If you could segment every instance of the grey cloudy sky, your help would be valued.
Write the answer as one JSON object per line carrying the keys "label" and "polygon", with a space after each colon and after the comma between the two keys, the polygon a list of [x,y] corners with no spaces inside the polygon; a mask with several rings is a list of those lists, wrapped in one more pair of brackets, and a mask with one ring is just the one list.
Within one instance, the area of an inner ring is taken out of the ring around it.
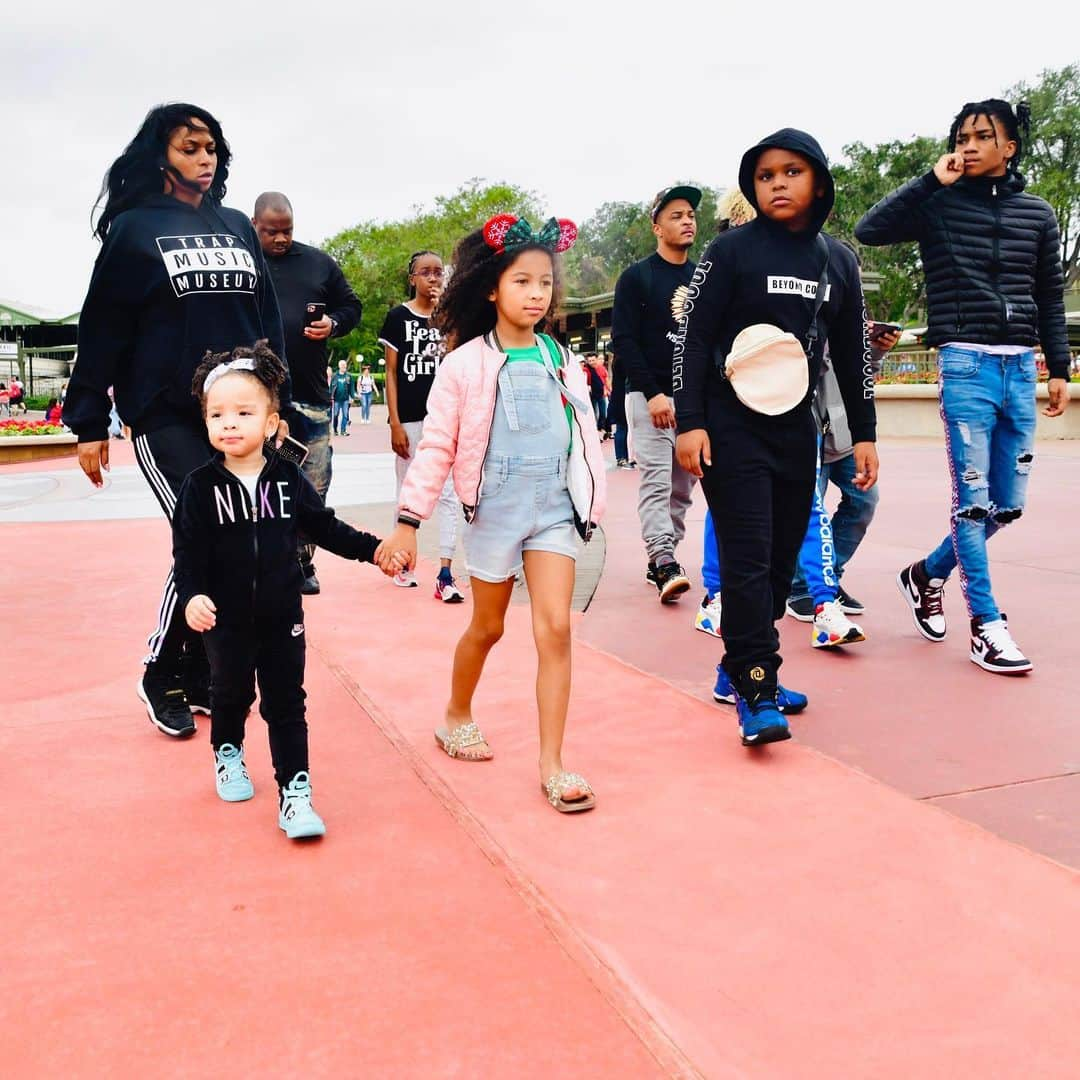
{"label": "grey cloudy sky", "polygon": [[673,178],[695,178],[718,187],[732,183],[742,149],[781,125],[803,126],[819,137],[831,159],[850,141],[874,142],[942,131],[961,104],[1080,58],[1076,7],[1058,0],[972,6],[914,0],[889,4],[759,2],[741,5],[710,3],[469,2],[255,4],[246,2],[156,5],[42,2],[25,5],[0,28],[1,205],[0,296],[67,313],[79,308],[96,250],[88,219],[104,171],[132,136],[149,106],[168,99],[194,101],[217,115],[235,154],[226,203],[247,210],[265,187],[285,190],[295,203],[298,238],[315,242],[364,219],[392,219],[473,177],[514,182],[540,192],[552,212],[581,220],[606,200],[643,200]]}

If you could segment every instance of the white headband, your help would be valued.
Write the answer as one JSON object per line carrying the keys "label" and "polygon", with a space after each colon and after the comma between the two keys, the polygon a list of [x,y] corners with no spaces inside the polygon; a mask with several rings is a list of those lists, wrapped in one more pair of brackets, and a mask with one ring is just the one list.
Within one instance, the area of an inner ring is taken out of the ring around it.
{"label": "white headband", "polygon": [[203,386],[203,395],[207,394],[212,385],[223,376],[233,371],[241,370],[254,372],[256,368],[255,360],[248,358],[241,358],[222,363],[213,368],[206,377]]}

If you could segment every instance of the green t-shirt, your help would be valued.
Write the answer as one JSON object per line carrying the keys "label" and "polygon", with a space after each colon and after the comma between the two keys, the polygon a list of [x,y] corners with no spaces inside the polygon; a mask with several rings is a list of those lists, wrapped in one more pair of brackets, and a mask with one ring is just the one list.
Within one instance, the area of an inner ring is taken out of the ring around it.
{"label": "green t-shirt", "polygon": [[[538,338],[537,344],[527,348],[509,348],[505,350],[509,362],[534,362],[545,366],[549,364],[541,349]],[[563,403],[569,431],[570,439],[568,443],[568,451],[572,444],[573,426],[573,407],[563,395]]]}

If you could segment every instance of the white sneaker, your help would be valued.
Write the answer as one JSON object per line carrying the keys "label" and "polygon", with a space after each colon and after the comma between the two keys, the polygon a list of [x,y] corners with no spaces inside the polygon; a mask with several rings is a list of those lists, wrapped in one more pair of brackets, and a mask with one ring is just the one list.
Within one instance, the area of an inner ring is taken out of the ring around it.
{"label": "white sneaker", "polygon": [[1003,613],[998,620],[980,622],[974,618],[971,622],[971,661],[987,671],[1005,674],[1024,674],[1034,669],[1030,661],[1017,646],[1008,629],[1006,618]]}
{"label": "white sneaker", "polygon": [[392,579],[394,585],[404,588],[414,588],[418,587],[418,583],[412,571],[406,570],[394,575]]}
{"label": "white sneaker", "polygon": [[865,641],[865,635],[858,625],[850,621],[844,613],[838,600],[832,600],[817,606],[813,622],[811,642],[814,648],[830,648]]}
{"label": "white sneaker", "polygon": [[695,629],[716,637],[721,637],[720,623],[721,615],[721,596],[717,592],[710,601],[707,594],[703,599],[696,614],[694,624]]}
{"label": "white sneaker", "polygon": [[281,791],[281,803],[279,813],[279,826],[290,839],[301,839],[325,836],[326,828],[324,822],[311,805],[312,790],[308,772],[300,771]]}
{"label": "white sneaker", "polygon": [[232,802],[246,801],[253,797],[254,789],[244,762],[243,749],[232,744],[223,744],[215,753],[216,786],[218,795],[223,801]]}

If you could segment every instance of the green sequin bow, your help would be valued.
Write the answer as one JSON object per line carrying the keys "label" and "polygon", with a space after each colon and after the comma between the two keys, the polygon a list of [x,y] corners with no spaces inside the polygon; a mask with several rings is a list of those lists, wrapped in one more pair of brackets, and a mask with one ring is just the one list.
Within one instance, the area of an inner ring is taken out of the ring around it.
{"label": "green sequin bow", "polygon": [[526,219],[507,214],[501,214],[490,219],[483,228],[484,241],[499,254],[518,250],[530,245],[541,246],[552,252],[564,252],[572,246],[577,236],[577,226],[568,219],[550,218],[538,231],[534,231]]}

